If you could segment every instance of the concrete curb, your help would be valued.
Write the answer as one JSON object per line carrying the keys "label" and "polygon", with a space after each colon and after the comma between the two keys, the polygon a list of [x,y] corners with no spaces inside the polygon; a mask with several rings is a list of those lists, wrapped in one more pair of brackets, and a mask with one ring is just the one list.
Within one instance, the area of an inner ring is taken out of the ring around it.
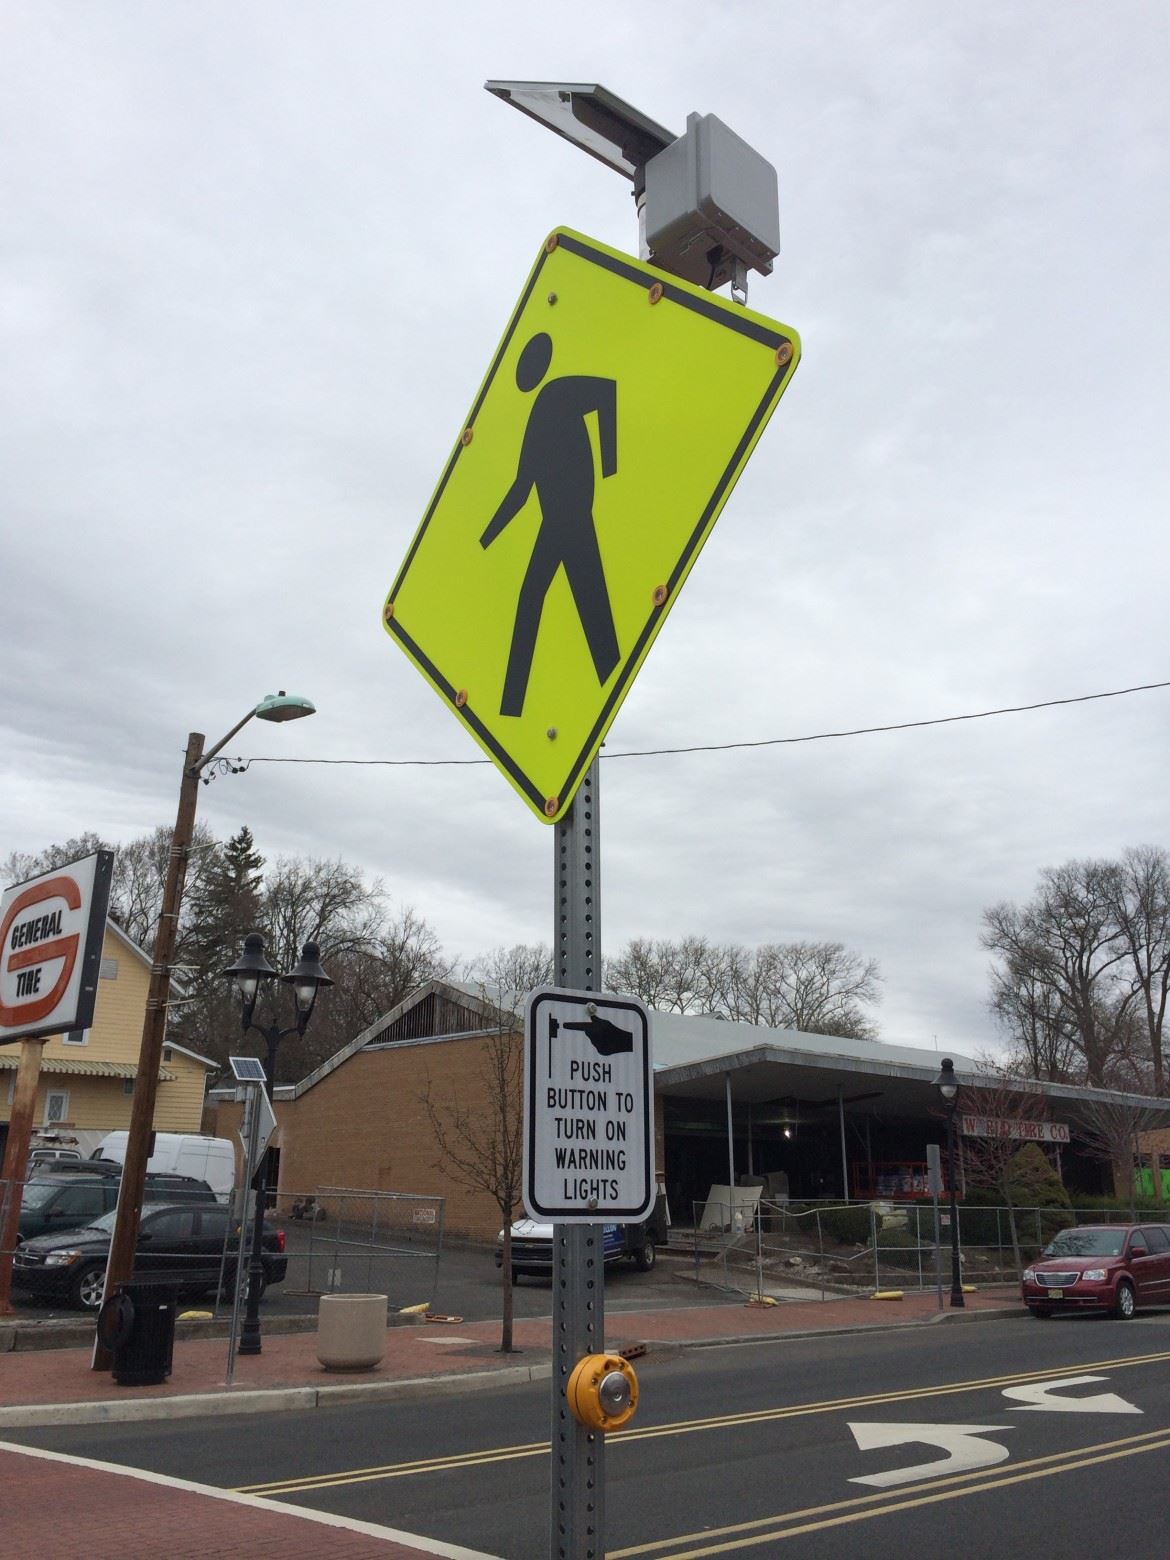
{"label": "concrete curb", "polygon": [[959,1313],[943,1311],[927,1317],[899,1323],[894,1321],[792,1330],[777,1333],[746,1336],[742,1334],[648,1345],[650,1352],[657,1353],[687,1348],[742,1346],[760,1343],[777,1343],[795,1340],[903,1330],[911,1327],[1001,1319],[1021,1316],[1021,1307],[1004,1307]]}
{"label": "concrete curb", "polygon": [[[271,1412],[329,1407],[336,1404],[431,1398],[547,1380],[551,1375],[551,1359],[526,1365],[505,1366],[477,1372],[317,1387],[224,1390],[171,1396],[37,1405],[17,1405],[0,1409],[0,1429],[147,1421],[215,1415]],[[956,1312],[943,1311],[917,1321],[864,1323],[830,1328],[812,1328],[749,1336],[737,1335],[700,1339],[647,1341],[647,1357],[666,1359],[690,1349],[738,1346],[891,1331],[919,1325],[972,1322],[1020,1316],[1019,1306]]]}
{"label": "concrete curb", "polygon": [[0,1429],[37,1428],[46,1426],[136,1422],[197,1417],[205,1415],[245,1414],[321,1408],[344,1402],[372,1402],[456,1394],[547,1379],[551,1374],[551,1362],[474,1373],[335,1386],[231,1390],[150,1398],[121,1399],[0,1408]]}

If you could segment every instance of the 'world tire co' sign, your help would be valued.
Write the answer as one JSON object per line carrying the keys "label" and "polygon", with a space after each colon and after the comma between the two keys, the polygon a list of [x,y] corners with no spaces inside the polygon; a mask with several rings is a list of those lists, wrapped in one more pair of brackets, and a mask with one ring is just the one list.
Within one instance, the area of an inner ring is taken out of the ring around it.
{"label": "'world tire co' sign", "polygon": [[981,1138],[1007,1138],[1013,1140],[1067,1144],[1070,1139],[1069,1126],[1061,1123],[1038,1121],[1028,1121],[972,1115],[962,1115],[959,1119],[962,1136]]}

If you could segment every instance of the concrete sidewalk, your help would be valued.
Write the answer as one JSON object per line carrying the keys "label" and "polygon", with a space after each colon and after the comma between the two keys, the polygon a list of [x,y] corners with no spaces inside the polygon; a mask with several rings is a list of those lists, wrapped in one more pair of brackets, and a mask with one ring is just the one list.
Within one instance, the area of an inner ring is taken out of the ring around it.
{"label": "concrete sidewalk", "polygon": [[[89,1348],[34,1350],[0,1354],[0,1438],[6,1429],[312,1408],[345,1402],[481,1389],[551,1375],[551,1326],[548,1318],[516,1322],[514,1354],[499,1353],[499,1322],[437,1322],[387,1328],[387,1355],[379,1370],[344,1376],[324,1371],[317,1360],[315,1334],[266,1335],[262,1355],[239,1359],[232,1388],[225,1387],[226,1345],[223,1339],[177,1339],[172,1375],[164,1386],[124,1388],[89,1368]],[[5,1560],[40,1560],[50,1547],[56,1560],[102,1560],[106,1557],[166,1555],[174,1560],[255,1553],[316,1557],[326,1547],[341,1560],[402,1560],[429,1555],[455,1560],[491,1560],[475,1552],[388,1528],[83,1458],[0,1442],[0,1483]],[[968,1294],[965,1310],[938,1309],[935,1294],[907,1294],[899,1300],[843,1299],[792,1301],[770,1306],[696,1304],[690,1307],[617,1313],[606,1324],[607,1347],[637,1355],[639,1371],[683,1348],[754,1339],[780,1339],[951,1323],[1022,1314],[1017,1290],[1007,1287]]]}

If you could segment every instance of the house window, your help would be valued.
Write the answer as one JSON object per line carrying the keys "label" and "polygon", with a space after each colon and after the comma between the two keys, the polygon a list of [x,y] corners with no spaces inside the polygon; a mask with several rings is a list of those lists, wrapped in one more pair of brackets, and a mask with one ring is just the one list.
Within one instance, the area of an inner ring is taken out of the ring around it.
{"label": "house window", "polygon": [[131,1098],[134,1092],[135,1081],[132,1077],[123,1081],[122,1091],[124,1096]]}
{"label": "house window", "polygon": [[164,1047],[163,1054],[163,1062],[169,1062],[172,1060],[173,1053],[171,1047]]}
{"label": "house window", "polygon": [[84,1029],[77,1029],[69,1032],[63,1036],[63,1043],[70,1045],[77,1045],[79,1046],[88,1044],[89,1031]]}
{"label": "house window", "polygon": [[57,1090],[50,1090],[46,1093],[44,1113],[44,1125],[48,1126],[62,1123],[68,1119],[69,1091]]}
{"label": "house window", "polygon": [[113,980],[118,978],[118,960],[115,958],[103,957],[100,962],[99,974],[101,979],[106,979]]}

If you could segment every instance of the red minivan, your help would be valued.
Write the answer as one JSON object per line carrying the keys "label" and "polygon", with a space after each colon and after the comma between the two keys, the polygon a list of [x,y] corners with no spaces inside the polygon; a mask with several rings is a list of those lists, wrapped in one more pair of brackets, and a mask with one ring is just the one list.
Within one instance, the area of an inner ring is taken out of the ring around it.
{"label": "red minivan", "polygon": [[1035,1317],[1046,1318],[1058,1311],[1104,1310],[1121,1319],[1130,1319],[1138,1306],[1170,1304],[1170,1224],[1105,1224],[1080,1226],[1061,1231],[1044,1250],[1040,1260],[1029,1266],[1022,1275],[1022,1300]]}

